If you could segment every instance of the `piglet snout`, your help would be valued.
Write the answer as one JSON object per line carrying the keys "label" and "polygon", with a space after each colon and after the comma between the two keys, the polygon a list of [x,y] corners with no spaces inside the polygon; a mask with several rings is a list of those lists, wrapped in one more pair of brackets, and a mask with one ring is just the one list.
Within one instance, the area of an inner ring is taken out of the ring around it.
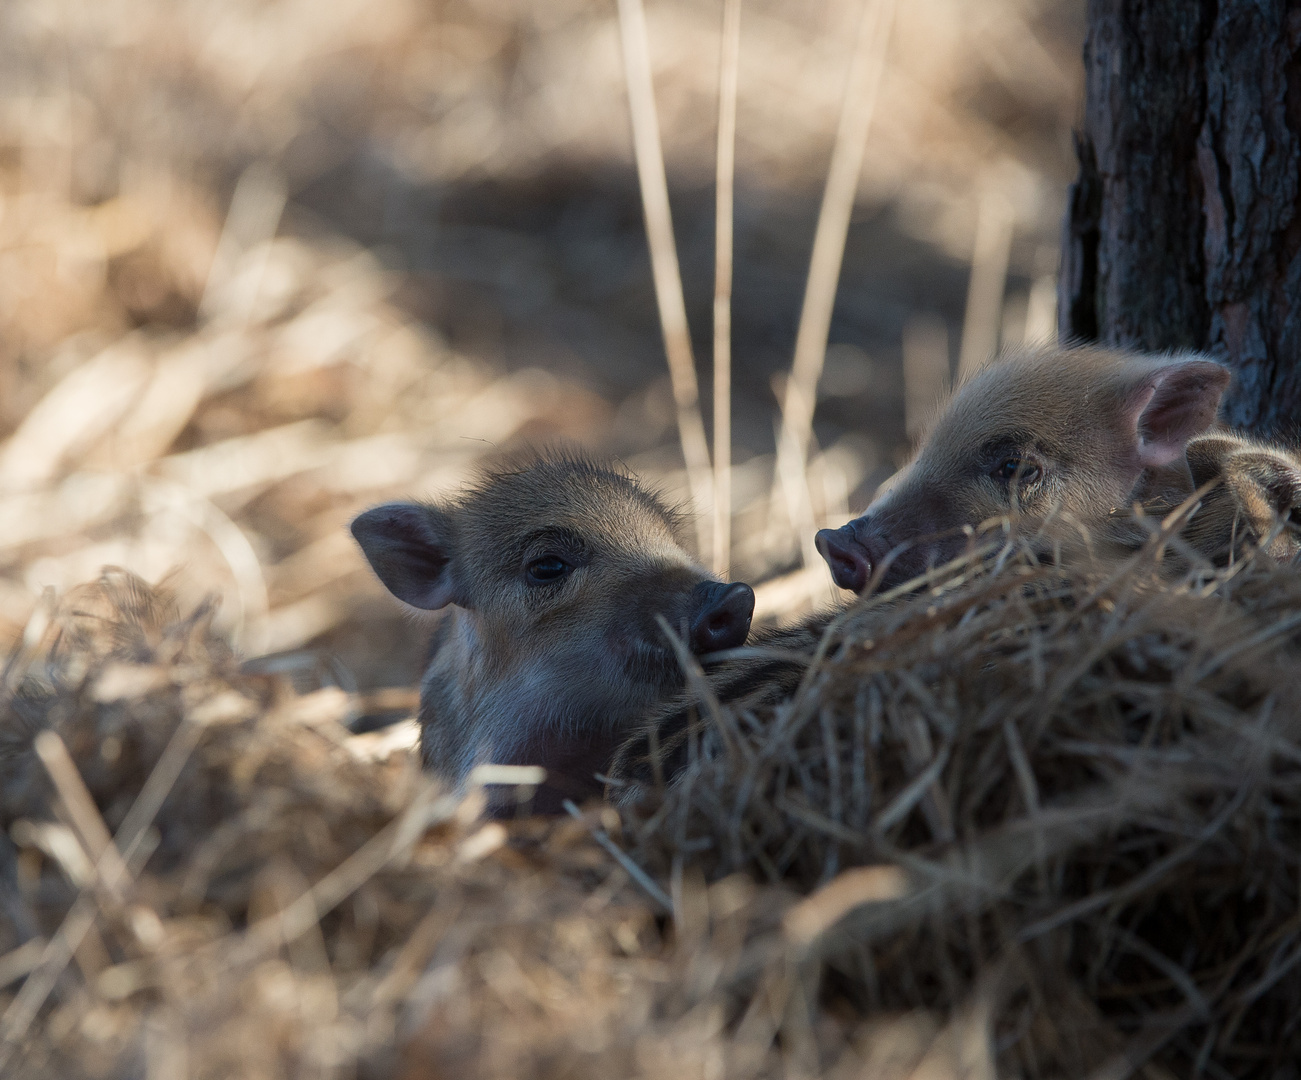
{"label": "piglet snout", "polygon": [[857,593],[864,589],[873,571],[872,559],[864,546],[859,540],[851,522],[836,530],[823,529],[816,534],[815,543],[819,552],[827,563],[837,586]]}
{"label": "piglet snout", "polygon": [[698,655],[739,647],[744,644],[748,635],[753,614],[755,599],[753,590],[747,584],[710,582],[696,587],[697,606],[689,627],[689,639],[692,652]]}

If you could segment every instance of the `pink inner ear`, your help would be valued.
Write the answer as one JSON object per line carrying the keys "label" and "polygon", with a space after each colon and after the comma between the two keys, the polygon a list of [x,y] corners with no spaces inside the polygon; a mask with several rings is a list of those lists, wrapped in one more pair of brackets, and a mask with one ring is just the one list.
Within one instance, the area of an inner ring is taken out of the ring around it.
{"label": "pink inner ear", "polygon": [[1169,464],[1183,454],[1188,440],[1207,429],[1215,420],[1221,397],[1231,377],[1227,369],[1212,361],[1191,359],[1174,362],[1158,370],[1134,397],[1139,458],[1145,467],[1157,467]]}
{"label": "pink inner ear", "polygon": [[1139,459],[1145,467],[1152,468],[1162,467],[1171,463],[1177,459],[1182,451],[1182,445],[1175,443],[1157,443],[1141,440],[1139,446]]}

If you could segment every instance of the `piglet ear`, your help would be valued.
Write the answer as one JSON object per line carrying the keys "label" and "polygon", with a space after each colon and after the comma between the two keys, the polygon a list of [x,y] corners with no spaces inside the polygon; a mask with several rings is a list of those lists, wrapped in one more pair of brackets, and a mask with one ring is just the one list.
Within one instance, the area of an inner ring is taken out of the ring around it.
{"label": "piglet ear", "polygon": [[434,507],[408,503],[390,503],[364,512],[351,523],[351,531],[378,577],[395,596],[414,607],[435,610],[459,601],[451,569],[452,539],[451,523],[446,514]]}
{"label": "piglet ear", "polygon": [[1244,448],[1244,442],[1235,436],[1222,434],[1212,434],[1195,438],[1186,446],[1186,459],[1195,488],[1200,488],[1223,478],[1225,464],[1229,457]]}
{"label": "piglet ear", "polygon": [[1265,447],[1241,451],[1227,458],[1223,467],[1224,480],[1242,510],[1261,536],[1271,527],[1276,519],[1288,519],[1301,504],[1301,466],[1284,454]]}
{"label": "piglet ear", "polygon": [[1201,357],[1171,359],[1146,375],[1132,397],[1136,419],[1139,458],[1145,467],[1157,467],[1171,463],[1181,456],[1189,440],[1207,429],[1215,420],[1221,398],[1230,380],[1230,372],[1222,365]]}

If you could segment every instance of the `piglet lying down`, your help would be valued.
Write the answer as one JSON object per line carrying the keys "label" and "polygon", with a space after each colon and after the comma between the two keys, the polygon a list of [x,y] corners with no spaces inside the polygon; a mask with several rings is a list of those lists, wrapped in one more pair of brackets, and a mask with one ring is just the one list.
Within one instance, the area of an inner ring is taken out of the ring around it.
{"label": "piglet lying down", "polygon": [[1184,529],[1184,539],[1203,556],[1221,562],[1247,545],[1263,543],[1276,558],[1295,554],[1297,533],[1287,519],[1301,499],[1301,468],[1292,454],[1236,436],[1210,431],[1231,373],[1223,366],[1199,354],[1144,355],[1093,347],[1018,352],[996,360],[960,387],[934,424],[911,463],[884,488],[861,515],[838,529],[820,531],[816,543],[839,586],[859,593],[872,581],[888,589],[956,556],[967,546],[970,530],[990,519],[1014,516],[1041,520],[1053,515],[1073,527],[1096,528],[1109,540],[1125,542],[1122,516],[1135,501],[1157,515],[1181,503],[1201,487],[1204,498]]}
{"label": "piglet lying down", "polygon": [[[1157,516],[1188,501],[1195,509],[1182,528],[1186,546],[1204,558],[1222,564],[1256,547],[1278,560],[1297,559],[1301,546],[1301,465],[1293,453],[1211,428],[1230,375],[1226,368],[1202,356],[1190,355],[1143,356],[1095,347],[1015,353],[994,362],[961,387],[938,417],[912,462],[889,482],[861,515],[840,529],[820,531],[816,541],[839,586],[854,591],[887,590],[963,553],[989,520],[1025,518],[1022,539],[1047,543],[1045,554],[1070,559],[1075,548],[1054,542],[1088,529],[1099,542],[1094,551],[1124,556],[1150,534],[1128,511],[1135,501]],[[753,709],[788,699],[806,677],[808,663],[838,612],[820,612],[793,626],[760,632],[757,649],[708,670],[709,689],[717,699]],[[671,698],[634,728],[610,765],[615,800],[633,806],[660,784],[684,774],[692,725],[704,714],[696,693]]]}
{"label": "piglet lying down", "polygon": [[417,610],[450,609],[435,631],[431,661],[422,681],[420,712],[422,758],[427,768],[456,785],[479,763],[542,765],[548,780],[533,805],[546,812],[601,790],[597,778],[633,723],[683,684],[682,667],[656,617],[663,617],[697,656],[737,647],[747,638],[755,599],[748,585],[716,581],[692,560],[679,541],[677,516],[629,474],[576,456],[551,456],[490,472],[456,499],[441,503],[392,503],[362,513],[351,529],[379,579],[398,598]]}

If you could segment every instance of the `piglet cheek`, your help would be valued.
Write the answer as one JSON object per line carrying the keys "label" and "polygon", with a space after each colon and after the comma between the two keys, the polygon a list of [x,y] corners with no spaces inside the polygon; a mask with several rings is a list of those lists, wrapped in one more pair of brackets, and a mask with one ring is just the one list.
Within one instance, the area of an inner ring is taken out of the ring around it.
{"label": "piglet cheek", "polygon": [[616,662],[623,664],[630,662],[637,654],[638,637],[623,630],[619,630],[612,627],[606,629],[604,647]]}
{"label": "piglet cheek", "polygon": [[[645,617],[629,616],[612,620],[605,625],[599,650],[600,655],[608,656],[614,665],[632,675],[638,675],[652,659],[671,655],[671,646],[660,627],[654,620],[654,613],[649,613]],[[682,628],[674,626],[675,633],[683,633]]]}

